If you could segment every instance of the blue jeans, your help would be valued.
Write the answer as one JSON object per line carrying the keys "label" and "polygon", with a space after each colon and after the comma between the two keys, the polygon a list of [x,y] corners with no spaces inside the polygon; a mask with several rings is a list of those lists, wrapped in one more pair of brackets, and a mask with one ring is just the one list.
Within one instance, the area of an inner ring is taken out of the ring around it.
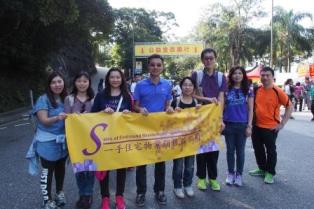
{"label": "blue jeans", "polygon": [[225,122],[226,126],[224,132],[227,149],[227,156],[228,172],[230,173],[234,173],[235,171],[235,153],[236,155],[236,172],[242,176],[245,158],[245,151],[246,137],[245,133],[247,125],[246,123],[241,123]]}
{"label": "blue jeans", "polygon": [[[182,182],[184,187],[187,187],[192,185],[192,181],[194,173],[194,156],[189,156],[187,157],[181,158],[173,160],[173,171],[172,175],[174,183],[174,187],[175,189],[180,188],[182,188]],[[183,172],[183,168],[184,166],[184,170]]]}
{"label": "blue jeans", "polygon": [[95,179],[95,177],[94,172],[90,171],[86,171],[82,172],[79,172],[75,174],[77,184],[79,191],[79,195],[82,196],[92,196],[93,194],[93,190]]}

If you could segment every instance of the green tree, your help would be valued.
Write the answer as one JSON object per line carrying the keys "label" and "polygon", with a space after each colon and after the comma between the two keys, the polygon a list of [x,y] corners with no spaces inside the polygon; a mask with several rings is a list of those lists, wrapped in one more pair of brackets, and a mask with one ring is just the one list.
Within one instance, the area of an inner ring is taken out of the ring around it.
{"label": "green tree", "polygon": [[[260,0],[241,0],[237,1],[235,0],[229,5],[225,5],[218,3],[211,5],[210,8],[206,14],[202,19],[204,19],[197,27],[196,39],[203,41],[205,41],[206,45],[217,49],[219,56],[219,64],[226,72],[231,66],[243,64],[250,61],[264,53],[269,45],[264,43],[269,39],[266,36],[265,31],[253,28],[248,25],[252,19],[256,19],[266,14],[260,9]],[[256,37],[257,36],[264,39],[260,41],[255,41]]]}
{"label": "green tree", "polygon": [[[126,74],[130,75],[129,69],[133,69],[133,59],[132,61],[133,53],[133,42],[161,42],[163,39],[163,34],[169,30],[169,25],[175,25],[174,15],[172,13],[168,13],[152,11],[147,11],[141,8],[140,9],[134,8],[122,8],[115,11],[115,27],[113,32],[111,36],[111,42],[113,43],[112,54],[113,64],[120,66],[126,70]],[[145,59],[137,59],[143,61]]]}
{"label": "green tree", "polygon": [[95,38],[102,36],[105,40],[111,30],[113,22],[113,16],[111,8],[106,0],[29,0],[0,0],[0,22],[1,28],[0,39],[1,55],[0,64],[1,71],[0,86],[0,112],[8,109],[12,109],[29,103],[27,97],[28,89],[36,90],[36,93],[42,92],[44,86],[46,69],[49,64],[52,68],[61,69],[69,75],[80,70],[90,71],[94,70],[94,63],[92,51],[92,44]]}
{"label": "green tree", "polygon": [[164,76],[167,78],[173,79],[178,81],[184,77],[186,76],[190,76],[193,70],[201,68],[201,62],[199,57],[170,57],[165,59],[165,67],[166,71],[164,71]]}
{"label": "green tree", "polygon": [[291,72],[291,62],[295,61],[301,58],[306,58],[310,56],[313,49],[313,29],[306,28],[300,23],[303,19],[307,18],[312,19],[312,15],[309,13],[300,12],[302,13],[294,13],[293,10],[287,11],[280,7],[275,7],[274,24],[274,38],[275,36],[274,54],[273,55],[275,63],[279,68],[281,72],[283,67],[286,72]]}

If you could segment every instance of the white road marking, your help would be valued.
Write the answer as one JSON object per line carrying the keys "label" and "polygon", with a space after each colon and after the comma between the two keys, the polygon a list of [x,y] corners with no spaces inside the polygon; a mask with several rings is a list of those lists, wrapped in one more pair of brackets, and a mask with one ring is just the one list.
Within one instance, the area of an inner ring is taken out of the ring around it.
{"label": "white road marking", "polygon": [[16,127],[28,125],[31,123],[22,123],[20,124],[13,125]]}
{"label": "white road marking", "polygon": [[0,131],[1,130],[7,129],[7,127],[0,127]]}

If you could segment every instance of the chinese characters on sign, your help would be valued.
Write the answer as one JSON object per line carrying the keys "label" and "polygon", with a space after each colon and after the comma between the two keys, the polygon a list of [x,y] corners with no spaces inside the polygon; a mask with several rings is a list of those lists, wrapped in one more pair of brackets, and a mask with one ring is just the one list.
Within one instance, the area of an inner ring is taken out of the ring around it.
{"label": "chinese characters on sign", "polygon": [[199,56],[199,55],[204,48],[204,45],[201,43],[180,43],[176,44],[164,43],[153,43],[149,44],[135,44],[135,56],[138,57],[146,57],[151,55],[152,54],[159,54],[163,56],[177,56],[181,55],[190,56]]}
{"label": "chinese characters on sign", "polygon": [[109,170],[155,163],[205,152],[202,147],[207,144],[214,141],[220,143],[221,106],[216,105],[204,105],[200,109],[190,108],[182,110],[180,113],[169,114],[165,113],[152,113],[146,116],[136,113],[122,114],[124,113],[115,113],[111,115],[102,113],[70,114],[66,120],[66,133],[68,149],[73,167],[75,172],[84,171]]}

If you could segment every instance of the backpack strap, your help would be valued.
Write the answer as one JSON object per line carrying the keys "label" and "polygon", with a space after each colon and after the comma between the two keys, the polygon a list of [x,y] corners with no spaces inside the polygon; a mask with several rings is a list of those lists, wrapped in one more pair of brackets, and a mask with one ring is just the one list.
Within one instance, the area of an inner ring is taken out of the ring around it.
{"label": "backpack strap", "polygon": [[258,87],[254,87],[253,92],[254,90],[254,96],[253,111],[253,118],[252,125],[254,126],[256,123],[256,107],[255,102],[256,104],[257,91],[262,87],[260,86],[256,86]]}
{"label": "backpack strap", "polygon": [[180,106],[179,105],[181,98],[179,95],[177,98],[176,96],[176,108]]}
{"label": "backpack strap", "polygon": [[[279,104],[280,102],[280,100],[278,90],[274,87],[272,88],[275,93],[276,93],[278,101]],[[276,119],[276,110],[275,108],[274,114],[274,118],[277,123],[280,123],[280,121]]]}
{"label": "backpack strap", "polygon": [[197,87],[200,87],[203,79],[204,74],[203,70],[197,70],[196,73],[197,77],[196,82],[197,80]]}
{"label": "backpack strap", "polygon": [[223,73],[217,70],[216,69],[215,78],[216,76],[217,83],[219,87],[219,90],[222,86],[223,78]]}
{"label": "backpack strap", "polygon": [[117,108],[115,112],[119,112],[123,101],[123,96],[121,95]]}

